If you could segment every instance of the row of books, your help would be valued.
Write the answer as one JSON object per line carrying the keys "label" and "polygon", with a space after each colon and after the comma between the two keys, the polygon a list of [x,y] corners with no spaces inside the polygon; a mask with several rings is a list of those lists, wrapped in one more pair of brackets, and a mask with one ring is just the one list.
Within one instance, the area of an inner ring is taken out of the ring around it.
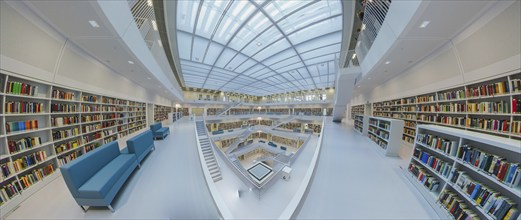
{"label": "row of books", "polygon": [[97,96],[87,95],[88,96],[84,95],[83,94],[81,101],[88,102],[97,102],[97,98],[98,98]]}
{"label": "row of books", "polygon": [[512,113],[516,113],[520,114],[521,112],[521,102],[520,98],[512,98]]}
{"label": "row of books", "polygon": [[456,187],[457,187],[462,191],[472,200],[486,213],[491,215],[496,219],[515,219],[519,216],[519,212],[514,201],[507,197],[503,196],[499,193],[489,188],[485,185],[470,178],[470,177],[463,173],[461,174],[456,183]]}
{"label": "row of books", "polygon": [[19,95],[35,96],[38,92],[38,86],[34,86],[30,84],[20,82],[12,81],[7,82],[6,93],[10,94]]}
{"label": "row of books", "polygon": [[102,129],[101,124],[97,123],[99,124],[92,124],[86,125],[82,127],[82,133],[87,133],[95,131]]}
{"label": "row of books", "polygon": [[60,104],[54,103],[52,104],[51,105],[51,112],[77,112],[77,106],[73,104]]}
{"label": "row of books", "polygon": [[52,163],[44,167],[33,170],[29,173],[24,176],[20,177],[20,183],[24,190],[25,189],[38,182],[43,180],[43,178],[53,173],[54,172],[54,168]]}
{"label": "row of books", "polygon": [[497,155],[487,153],[482,150],[466,144],[458,149],[457,158],[470,165],[489,174],[494,176],[496,179],[510,187],[514,187],[518,186],[521,178],[521,169],[519,165],[520,164],[509,162],[504,158]]}
{"label": "row of books", "polygon": [[46,160],[47,156],[47,155],[46,151],[38,151],[33,153],[25,155],[15,160],[14,159],[12,163],[14,170],[14,171],[18,172],[23,170],[27,168],[28,167],[33,166]]}
{"label": "row of books", "polygon": [[11,162],[8,162],[0,164],[0,168],[2,175],[3,178],[6,178],[10,176],[15,173],[14,169],[13,168]]}
{"label": "row of books", "polygon": [[457,195],[447,189],[445,189],[440,193],[439,200],[440,204],[457,220],[468,220],[473,219],[471,220],[476,220],[480,219],[479,216],[469,209],[465,202]]}
{"label": "row of books", "polygon": [[512,79],[511,82],[512,92],[521,92],[521,79]]}
{"label": "row of books", "polygon": [[422,168],[416,165],[417,164],[410,163],[408,168],[409,172],[415,176],[420,183],[424,186],[430,191],[437,191],[440,186],[440,182],[435,178],[433,177],[427,172]]}
{"label": "row of books", "polygon": [[4,111],[9,114],[16,113],[39,113],[44,112],[45,108],[43,103],[36,102],[16,101],[5,102],[5,107]]}
{"label": "row of books", "polygon": [[74,100],[75,94],[73,92],[65,91],[61,91],[57,89],[54,89],[51,94],[51,97],[55,99],[73,100]]}
{"label": "row of books", "polygon": [[100,110],[98,106],[94,105],[82,105],[82,112],[99,112]]}
{"label": "row of books", "polygon": [[62,117],[52,117],[51,120],[51,126],[53,126],[57,127],[66,125],[77,124],[80,122],[78,116],[66,116]]}
{"label": "row of books", "polygon": [[103,97],[102,99],[102,103],[118,105],[125,105],[128,103],[124,100],[122,100],[113,98]]}
{"label": "row of books", "polygon": [[118,114],[112,113],[110,114],[104,114],[102,115],[102,119],[105,120],[120,118],[124,118],[124,114]]}
{"label": "row of books", "polygon": [[63,130],[57,130],[52,132],[52,136],[54,141],[56,141],[69,137],[79,135],[79,129],[78,127],[74,127],[69,129]]}
{"label": "row of books", "polygon": [[382,140],[376,136],[372,134],[370,134],[369,132],[368,137],[382,148],[385,149],[387,148],[387,142],[386,142]]}
{"label": "row of books", "polygon": [[438,112],[439,110],[437,105],[422,105],[424,106],[420,106],[416,107],[417,111],[420,112]]}
{"label": "row of books", "polygon": [[105,145],[106,144],[116,140],[116,136],[112,136],[107,138],[106,137],[103,141]]}
{"label": "row of books", "polygon": [[84,148],[86,153],[99,147],[100,146],[102,145],[99,143],[93,143],[91,144],[84,145],[86,146]]}
{"label": "row of books", "polygon": [[489,96],[505,94],[510,92],[510,90],[507,81],[501,81],[503,82],[499,82],[481,85],[482,86],[472,87],[467,87],[466,90],[466,97],[469,98],[476,97]]}
{"label": "row of books", "polygon": [[40,137],[38,136],[36,137],[27,137],[16,140],[8,140],[8,149],[11,155],[17,152],[33,148],[33,147],[41,145],[42,142]]}
{"label": "row of books", "polygon": [[60,166],[62,166],[73,160],[82,155],[81,149],[80,151],[76,151],[70,154],[58,157],[58,162]]}
{"label": "row of books", "polygon": [[517,121],[512,121],[511,124],[511,131],[512,133],[521,134],[521,120]]}
{"label": "row of books", "polygon": [[453,156],[455,156],[458,149],[458,141],[442,138],[435,135],[430,134],[426,134],[419,133],[416,137],[417,142],[424,144],[436,150],[443,152],[448,155]]}
{"label": "row of books", "polygon": [[467,112],[478,113],[510,113],[510,106],[508,102],[503,100],[504,101],[494,102],[488,102],[472,103],[468,103],[467,110]]}
{"label": "row of books", "polygon": [[116,122],[114,121],[104,121],[100,124],[102,124],[102,128],[106,128],[116,126]]}
{"label": "row of books", "polygon": [[38,129],[38,120],[34,119],[33,120],[17,121],[11,122],[7,122],[5,123],[6,127],[6,132],[8,133],[12,132],[29,130],[34,129]]}
{"label": "row of books", "polygon": [[82,115],[81,118],[81,120],[83,123],[88,122],[93,122],[102,120],[102,119],[101,115]]}
{"label": "row of books", "polygon": [[18,181],[17,180],[13,180],[13,181],[0,188],[0,205],[4,204],[6,202],[11,199],[15,196],[19,194],[22,189]]}
{"label": "row of books", "polygon": [[435,95],[424,95],[422,96],[417,96],[416,99],[416,103],[428,102],[432,102],[437,101],[437,99]]}
{"label": "row of books", "polygon": [[79,147],[81,143],[80,139],[74,139],[76,140],[67,141],[69,142],[58,144],[60,145],[55,145],[55,150],[57,154],[61,153],[68,150]]}
{"label": "row of books", "polygon": [[430,167],[441,175],[445,177],[448,177],[452,168],[452,166],[450,163],[443,160],[427,152],[419,150],[418,148],[414,148],[413,156],[426,165]]}
{"label": "row of books", "polygon": [[453,91],[449,91],[438,93],[438,99],[441,101],[445,101],[459,99],[464,99],[465,97],[465,91],[463,90],[455,90]]}
{"label": "row of books", "polygon": [[416,128],[416,122],[410,121],[404,121],[404,126],[414,128]]}
{"label": "row of books", "polygon": [[101,132],[95,132],[97,133],[90,134],[82,137],[83,143],[89,143],[95,140],[102,138],[103,136]]}
{"label": "row of books", "polygon": [[404,141],[412,144],[413,142],[414,144],[414,138],[404,135],[402,137],[403,142]]}
{"label": "row of books", "polygon": [[102,106],[102,111],[107,111],[105,112],[112,111],[120,111],[122,112],[126,110],[122,107],[110,106]]}

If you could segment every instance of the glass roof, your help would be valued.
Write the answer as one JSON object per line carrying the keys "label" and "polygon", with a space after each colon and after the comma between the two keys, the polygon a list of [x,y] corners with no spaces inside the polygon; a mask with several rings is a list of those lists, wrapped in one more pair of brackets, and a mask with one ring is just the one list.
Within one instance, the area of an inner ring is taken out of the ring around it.
{"label": "glass roof", "polygon": [[236,92],[259,96],[295,91],[332,87],[336,78],[336,64],[341,49],[342,23],[342,6],[340,0],[276,0],[272,1],[258,0],[223,1],[219,0],[206,1],[190,0],[177,0],[177,42],[182,74],[187,87]]}

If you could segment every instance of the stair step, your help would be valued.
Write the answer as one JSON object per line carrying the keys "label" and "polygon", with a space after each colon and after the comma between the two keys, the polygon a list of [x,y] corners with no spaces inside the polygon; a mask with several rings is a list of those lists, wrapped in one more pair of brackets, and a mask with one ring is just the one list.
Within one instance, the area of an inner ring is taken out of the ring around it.
{"label": "stair step", "polygon": [[213,163],[217,163],[216,162],[215,158],[213,158],[205,160],[207,164]]}
{"label": "stair step", "polygon": [[207,166],[209,166],[216,165],[216,161],[214,159],[213,161],[208,163],[207,161]]}
{"label": "stair step", "polygon": [[213,180],[214,182],[218,182],[218,181],[222,180],[222,176],[219,175],[219,176],[214,177]]}
{"label": "stair step", "polygon": [[220,173],[218,169],[216,170],[210,172],[210,173],[212,176],[218,173]]}

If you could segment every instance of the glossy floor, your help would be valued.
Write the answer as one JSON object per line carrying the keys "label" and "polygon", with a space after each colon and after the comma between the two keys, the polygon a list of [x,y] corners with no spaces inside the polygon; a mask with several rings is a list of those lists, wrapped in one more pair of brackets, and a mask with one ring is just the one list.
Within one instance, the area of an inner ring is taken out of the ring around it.
{"label": "glossy floor", "polygon": [[[156,150],[147,157],[141,169],[135,171],[113,205],[117,212],[113,213],[103,208],[92,209],[85,213],[77,206],[66,187],[61,177],[52,182],[20,205],[7,219],[187,219],[191,218],[202,219],[214,219],[219,217],[205,184],[195,145],[194,123],[187,120],[182,120],[170,127],[171,135],[163,141],[156,141]],[[400,166],[406,165],[406,160],[395,158],[387,158],[382,156],[375,145],[349,127],[342,124],[326,123],[323,147],[311,187],[297,218],[308,219],[340,218],[345,219],[430,219],[438,217],[416,190],[404,177]],[[403,152],[407,154],[411,151],[406,148]]]}

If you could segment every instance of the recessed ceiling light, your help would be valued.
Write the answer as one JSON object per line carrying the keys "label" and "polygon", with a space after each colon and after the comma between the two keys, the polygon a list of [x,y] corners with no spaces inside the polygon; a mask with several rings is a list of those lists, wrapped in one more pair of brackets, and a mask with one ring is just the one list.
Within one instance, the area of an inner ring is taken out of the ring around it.
{"label": "recessed ceiling light", "polygon": [[147,5],[151,7],[153,6],[152,0],[147,0]]}
{"label": "recessed ceiling light", "polygon": [[263,44],[261,42],[257,42],[256,44],[257,46],[261,46]]}
{"label": "recessed ceiling light", "polygon": [[390,61],[386,61],[385,63],[386,65],[392,63]]}
{"label": "recessed ceiling light", "polygon": [[161,40],[156,40],[158,41],[158,45],[161,47],[163,47]]}
{"label": "recessed ceiling light", "polygon": [[88,22],[89,22],[91,26],[95,28],[99,28],[100,27],[98,23],[97,22],[93,20],[89,20]]}
{"label": "recessed ceiling light", "polygon": [[365,30],[366,26],[367,25],[363,24],[362,23],[361,28],[362,31]]}
{"label": "recessed ceiling light", "polygon": [[130,64],[134,64],[134,62],[129,60],[128,63]]}
{"label": "recessed ceiling light", "polygon": [[352,59],[355,59],[356,58],[356,54],[355,52],[352,56]]}
{"label": "recessed ceiling light", "polygon": [[368,80],[371,80],[371,77],[369,77]]}
{"label": "recessed ceiling light", "polygon": [[151,77],[147,77],[148,80],[151,80]]}
{"label": "recessed ceiling light", "polygon": [[420,28],[425,28],[429,25],[430,21],[423,21],[419,27]]}
{"label": "recessed ceiling light", "polygon": [[360,84],[359,86],[356,87],[360,88]]}

